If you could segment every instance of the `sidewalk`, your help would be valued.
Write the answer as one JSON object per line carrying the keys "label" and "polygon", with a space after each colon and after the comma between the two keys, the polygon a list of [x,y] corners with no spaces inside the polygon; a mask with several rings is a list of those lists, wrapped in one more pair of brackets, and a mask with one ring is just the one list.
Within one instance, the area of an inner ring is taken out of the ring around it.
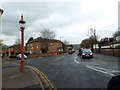
{"label": "sidewalk", "polygon": [[30,68],[26,67],[26,72],[20,72],[20,66],[18,64],[14,64],[11,62],[6,60],[2,60],[2,86],[3,90],[5,89],[3,88],[40,88],[44,90],[44,87],[40,79],[36,73]]}

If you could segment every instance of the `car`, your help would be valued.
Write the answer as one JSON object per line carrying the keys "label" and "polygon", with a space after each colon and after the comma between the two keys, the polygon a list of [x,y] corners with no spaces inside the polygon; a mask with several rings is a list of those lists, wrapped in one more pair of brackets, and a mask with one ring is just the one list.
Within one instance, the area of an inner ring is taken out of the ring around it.
{"label": "car", "polygon": [[84,58],[93,58],[93,54],[91,50],[92,49],[83,49],[82,52],[81,57]]}
{"label": "car", "polygon": [[73,54],[73,52],[74,51],[70,50],[69,49],[68,54]]}
{"label": "car", "polygon": [[75,52],[75,49],[72,49],[73,53]]}
{"label": "car", "polygon": [[[22,56],[22,54],[18,54],[17,57],[18,60],[20,60]],[[28,56],[24,55],[24,59],[27,59],[27,57]]]}

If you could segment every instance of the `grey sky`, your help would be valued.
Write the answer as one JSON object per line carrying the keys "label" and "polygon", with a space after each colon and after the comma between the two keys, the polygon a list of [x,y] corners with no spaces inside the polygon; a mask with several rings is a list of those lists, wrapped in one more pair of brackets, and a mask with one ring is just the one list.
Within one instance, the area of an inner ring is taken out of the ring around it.
{"label": "grey sky", "polygon": [[44,29],[45,28],[56,31],[57,36],[56,34],[56,39],[60,39],[60,37],[64,37],[62,39],[62,41],[65,40],[71,41],[69,42],[73,44],[78,44],[84,39],[88,37],[88,30],[90,27],[91,26],[96,29],[99,39],[103,37],[110,37],[115,32],[117,28],[118,18],[118,1],[112,0],[78,0],[80,1],[73,2],[69,1],[65,2],[20,2],[2,2],[1,7],[4,11],[3,15],[2,16],[2,38],[4,43],[8,45],[10,45],[14,44],[17,39],[20,38],[19,24],[18,21],[20,20],[20,16],[22,12],[24,15],[24,19],[26,20],[25,39],[25,43],[32,35],[34,38],[39,37],[40,33],[40,31]]}

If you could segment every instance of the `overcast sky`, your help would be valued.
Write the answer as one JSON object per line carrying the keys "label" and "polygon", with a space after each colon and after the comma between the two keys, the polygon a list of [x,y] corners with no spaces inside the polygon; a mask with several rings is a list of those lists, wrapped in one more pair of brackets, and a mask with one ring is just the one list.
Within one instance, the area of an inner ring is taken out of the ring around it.
{"label": "overcast sky", "polygon": [[117,30],[118,22],[118,2],[119,0],[78,0],[73,1],[75,0],[68,1],[70,0],[64,0],[57,2],[52,0],[45,2],[45,0],[38,2],[9,2],[6,0],[4,2],[0,3],[1,6],[0,7],[1,8],[5,11],[4,12],[2,16],[2,35],[3,43],[4,43],[8,45],[13,45],[17,39],[20,39],[19,23],[21,13],[23,13],[25,21],[28,23],[26,23],[25,36],[25,43],[31,36],[35,38],[40,36],[40,31],[44,29],[44,28],[49,29],[55,31],[56,35],[56,39],[60,39],[60,37],[62,37],[61,40],[63,41],[65,40],[70,41],[71,44],[80,44],[82,40],[88,37],[88,31],[92,26],[95,30],[96,28],[96,34],[98,35],[99,39],[105,37],[111,37],[113,33]]}

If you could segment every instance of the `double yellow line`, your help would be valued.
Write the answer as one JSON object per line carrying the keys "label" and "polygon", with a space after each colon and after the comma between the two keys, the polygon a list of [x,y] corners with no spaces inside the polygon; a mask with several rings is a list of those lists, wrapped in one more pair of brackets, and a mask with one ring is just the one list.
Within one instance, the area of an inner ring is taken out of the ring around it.
{"label": "double yellow line", "polygon": [[36,72],[44,81],[44,82],[48,84],[50,88],[48,89],[51,90],[57,90],[57,89],[49,80],[44,73],[37,69],[37,68],[30,66],[26,65],[26,67],[30,68]]}
{"label": "double yellow line", "polygon": [[[57,89],[49,80],[44,73],[39,70],[36,68],[31,66],[25,65],[27,67],[31,69],[38,75],[39,75],[39,77],[43,80],[44,80],[45,83],[48,84],[49,88],[49,90],[57,90]],[[19,64],[14,62],[10,62],[10,63],[18,65],[21,65]]]}

